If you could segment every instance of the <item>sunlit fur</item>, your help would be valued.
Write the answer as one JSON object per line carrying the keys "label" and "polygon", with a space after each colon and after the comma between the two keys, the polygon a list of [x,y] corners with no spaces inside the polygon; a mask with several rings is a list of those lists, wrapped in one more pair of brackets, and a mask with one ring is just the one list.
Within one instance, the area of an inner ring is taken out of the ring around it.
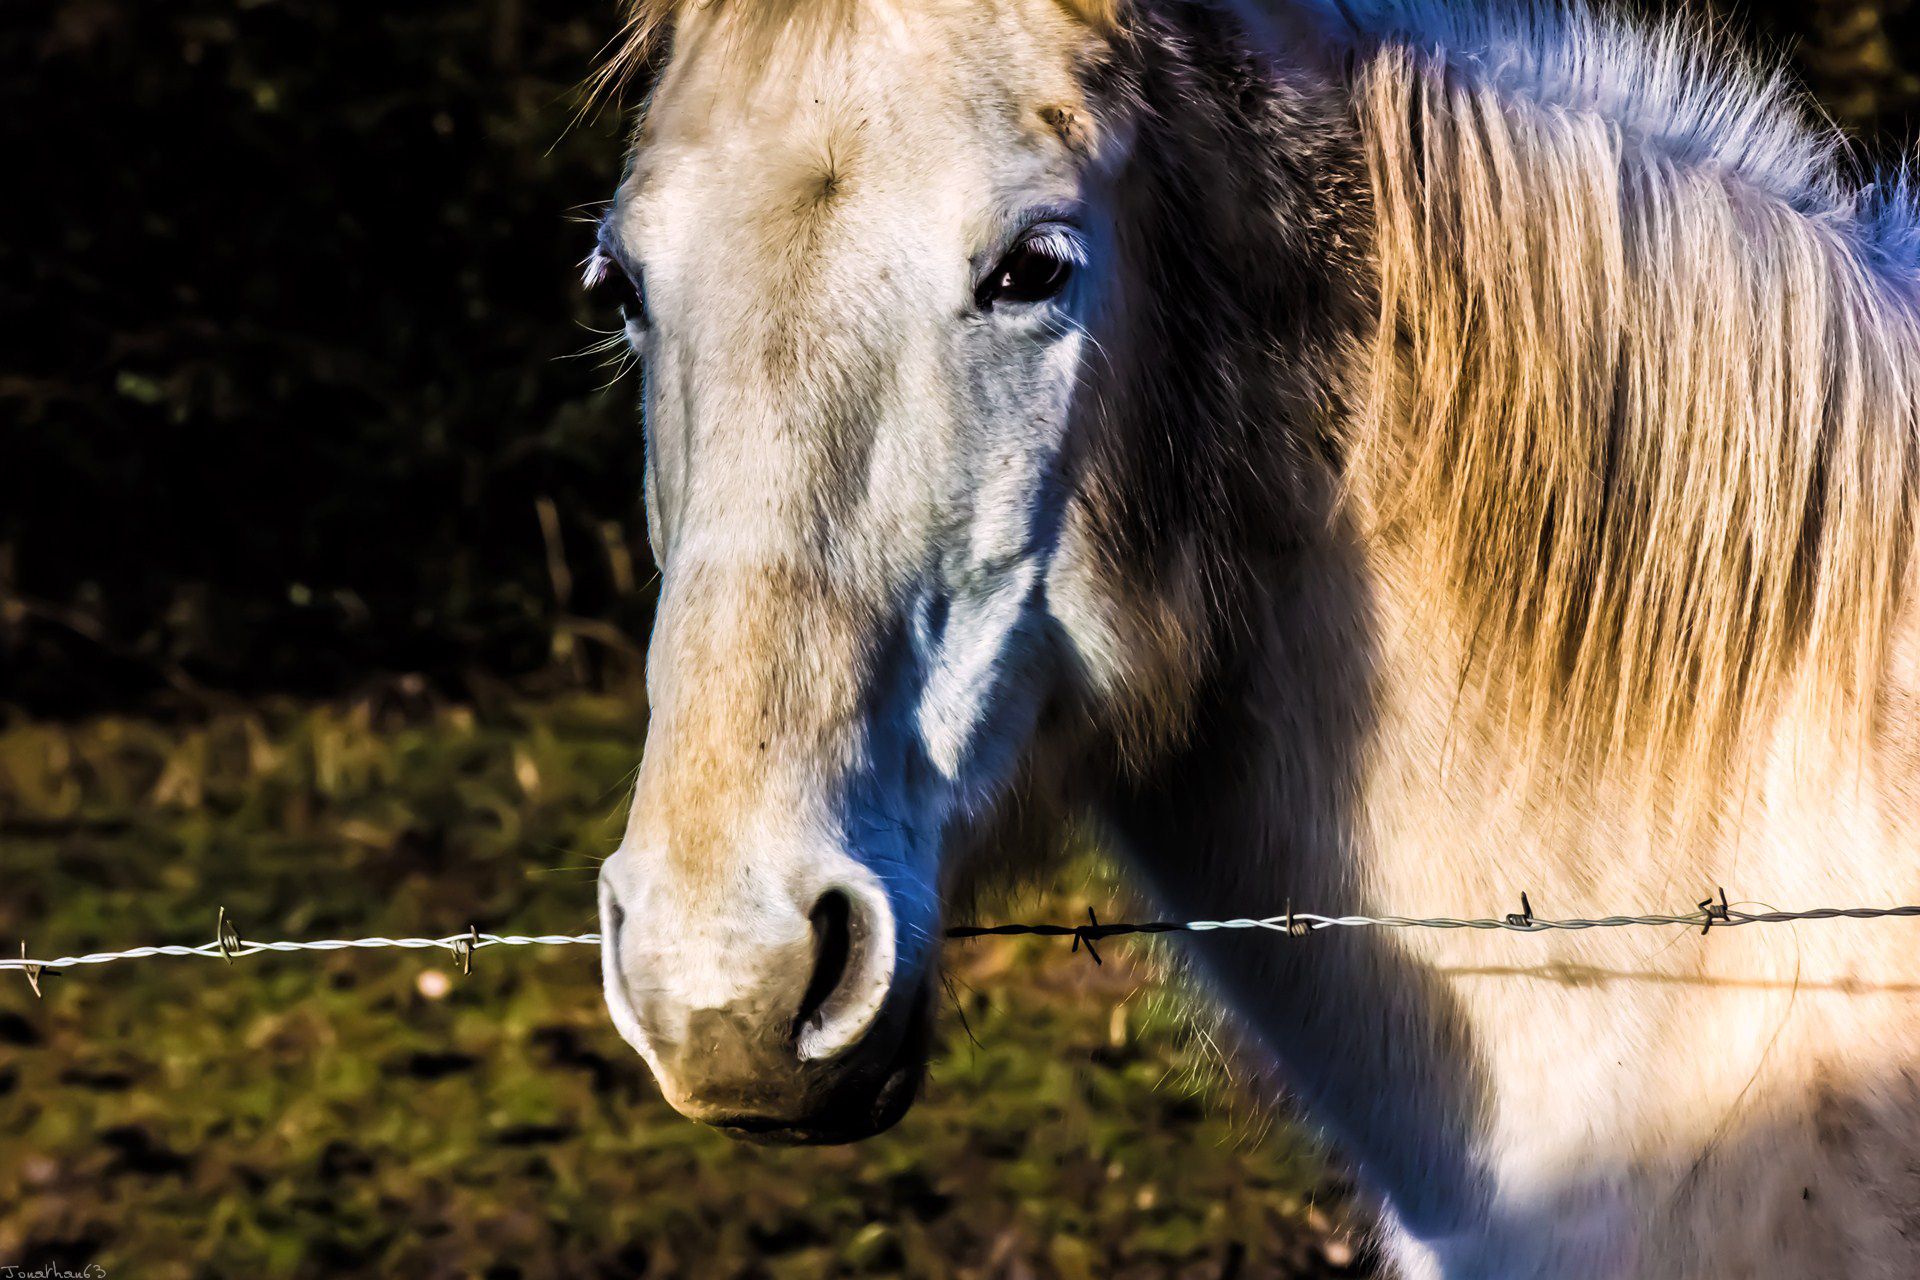
{"label": "sunlit fur", "polygon": [[1920,349],[1910,209],[1901,191],[1862,194],[1836,179],[1832,140],[1804,127],[1799,104],[1773,83],[1670,30],[1647,37],[1601,21],[1527,12],[1504,27],[1435,12],[1368,61],[1354,88],[1374,191],[1381,305],[1372,418],[1358,438],[1355,469],[1383,530],[1407,536],[1435,557],[1475,643],[1476,685],[1496,671],[1503,711],[1537,741],[1559,727],[1598,756],[1632,751],[1685,772],[1718,764],[1780,700],[1796,670],[1812,677],[1805,693],[1857,730],[1870,723],[1905,570],[1920,427]]}
{"label": "sunlit fur", "polygon": [[[1920,888],[1920,631],[1912,615],[1920,225],[1899,181],[1859,189],[1791,94],[1703,36],[1553,10],[1272,0],[1059,6],[1052,0],[722,0],[641,6],[610,83],[649,58],[665,72],[641,128],[626,213],[669,284],[649,362],[650,512],[667,587],[649,661],[658,704],[628,839],[602,884],[654,900],[665,949],[608,986],[617,1019],[634,982],[745,984],[805,952],[779,885],[865,867],[903,922],[896,984],[920,980],[940,904],[969,866],[1037,857],[1088,821],[1172,915],[1215,917],[1282,910],[1487,916],[1532,904],[1553,917],[1687,908],[1713,891],[1784,907],[1890,903]],[[1890,921],[1651,933],[1364,932],[1182,939],[1179,945],[1381,1205],[1385,1248],[1406,1277],[1914,1276],[1920,1262],[1920,932]],[[1085,281],[1042,338],[975,343],[964,265],[1008,207],[1069,193],[1085,205]],[[866,83],[887,133],[841,145]],[[640,202],[663,155],[682,176]]]}

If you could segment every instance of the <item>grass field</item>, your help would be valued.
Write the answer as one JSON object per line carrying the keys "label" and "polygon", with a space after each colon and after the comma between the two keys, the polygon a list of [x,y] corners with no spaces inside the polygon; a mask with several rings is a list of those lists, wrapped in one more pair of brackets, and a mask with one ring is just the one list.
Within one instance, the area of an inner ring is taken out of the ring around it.
{"label": "grass field", "polygon": [[[1138,950],[1114,939],[1099,969],[1054,941],[1011,939],[949,947],[953,982],[924,1099],[897,1129],[858,1147],[783,1151],[739,1145],[672,1115],[604,1016],[589,948],[482,951],[469,978],[438,953],[391,952],[128,963],[50,978],[42,1002],[13,974],[0,983],[0,1266],[88,1266],[117,1278],[323,1274],[543,1276],[1181,1276],[1345,1274],[1354,1271],[1344,1198],[1299,1133],[1260,1121],[1222,1085],[1211,1043],[1148,978]],[[0,732],[0,946],[51,955],[148,942],[210,940],[219,904],[253,937],[307,937],[592,929],[594,861],[615,843],[642,714],[618,700],[585,698],[495,708],[239,707],[184,726],[115,719],[70,726],[18,722]],[[1108,879],[1089,862],[1021,911],[1063,915],[1112,897]]]}

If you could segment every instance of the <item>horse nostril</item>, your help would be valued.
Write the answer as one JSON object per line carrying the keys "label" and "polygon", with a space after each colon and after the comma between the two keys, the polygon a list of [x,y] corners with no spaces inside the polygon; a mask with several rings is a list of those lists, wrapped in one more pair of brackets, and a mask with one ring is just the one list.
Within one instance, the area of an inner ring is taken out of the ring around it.
{"label": "horse nostril", "polygon": [[797,1039],[804,1028],[820,1011],[845,976],[852,949],[851,924],[851,902],[845,893],[836,889],[823,893],[810,914],[815,942],[815,956],[813,972],[792,1027],[791,1036]]}
{"label": "horse nostril", "polygon": [[621,939],[626,917],[624,910],[617,901],[609,898],[609,921],[608,936],[605,943],[614,957],[617,967]]}

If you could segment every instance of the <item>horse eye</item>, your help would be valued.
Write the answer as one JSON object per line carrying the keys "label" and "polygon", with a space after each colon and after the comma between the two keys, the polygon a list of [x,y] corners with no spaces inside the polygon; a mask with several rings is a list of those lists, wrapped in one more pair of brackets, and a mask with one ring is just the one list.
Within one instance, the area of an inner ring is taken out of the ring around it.
{"label": "horse eye", "polygon": [[983,310],[998,304],[1032,304],[1045,301],[1059,294],[1070,279],[1077,264],[1078,253],[1066,234],[1055,231],[1028,237],[1013,248],[982,281],[975,291],[975,305]]}
{"label": "horse eye", "polygon": [[583,282],[588,291],[596,296],[608,299],[616,304],[624,321],[646,327],[650,321],[647,309],[643,273],[637,268],[630,270],[597,245],[583,265]]}

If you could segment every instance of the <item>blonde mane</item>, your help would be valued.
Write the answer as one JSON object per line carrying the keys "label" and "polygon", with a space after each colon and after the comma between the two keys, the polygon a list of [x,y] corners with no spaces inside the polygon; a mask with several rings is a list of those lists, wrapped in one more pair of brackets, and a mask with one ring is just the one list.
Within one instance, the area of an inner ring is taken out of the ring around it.
{"label": "blonde mane", "polygon": [[1357,76],[1355,98],[1376,200],[1381,321],[1371,360],[1372,409],[1356,443],[1358,477],[1383,531],[1431,554],[1482,689],[1530,742],[1679,770],[1723,761],[1800,673],[1815,697],[1869,719],[1899,604],[1913,525],[1920,359],[1914,213],[1904,191],[1854,191],[1838,176],[1836,139],[1808,126],[1793,95],[1677,27],[1646,31],[1585,16],[1524,10],[1503,18],[1398,13]]}

